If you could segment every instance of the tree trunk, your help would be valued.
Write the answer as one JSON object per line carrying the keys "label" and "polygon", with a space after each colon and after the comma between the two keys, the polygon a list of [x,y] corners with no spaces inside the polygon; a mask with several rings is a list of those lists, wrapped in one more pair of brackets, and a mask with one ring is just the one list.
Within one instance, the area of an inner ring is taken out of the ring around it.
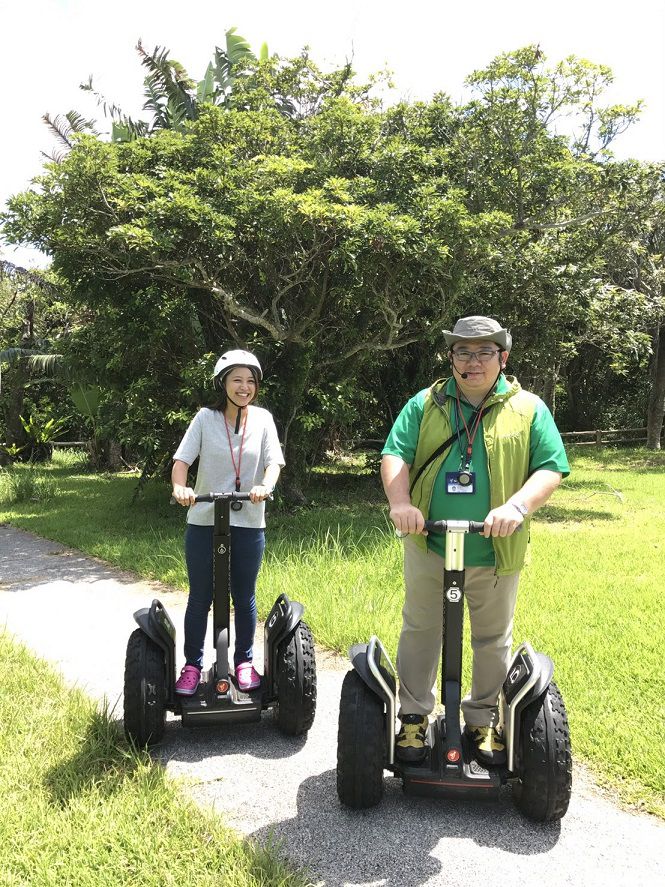
{"label": "tree trunk", "polygon": [[556,363],[550,370],[547,376],[542,381],[542,385],[540,395],[554,417],[556,410],[556,389],[559,373],[559,367]]}
{"label": "tree trunk", "polygon": [[[26,358],[20,357],[6,376],[9,380],[8,389],[8,397],[5,410],[6,446],[24,446],[27,442],[27,437],[20,418],[23,411],[25,388],[29,375]],[[3,385],[8,383],[3,381]]]}
{"label": "tree trunk", "polygon": [[275,369],[277,377],[273,382],[273,403],[276,422],[283,446],[286,465],[280,483],[280,492],[288,504],[305,504],[306,500],[303,490],[303,485],[307,475],[307,431],[297,419],[301,413],[305,394],[309,387],[313,361],[313,353],[311,348],[289,343],[280,356],[278,364]]}
{"label": "tree trunk", "polygon": [[567,410],[566,411],[568,427],[573,430],[585,430],[578,427],[579,415],[578,392],[577,384],[579,357],[574,357],[569,363],[566,369]]}
{"label": "tree trunk", "polygon": [[655,330],[652,342],[653,354],[651,365],[651,389],[648,407],[647,426],[647,448],[656,450],[661,449],[661,436],[663,429],[663,421],[665,413],[665,323],[663,323]]}

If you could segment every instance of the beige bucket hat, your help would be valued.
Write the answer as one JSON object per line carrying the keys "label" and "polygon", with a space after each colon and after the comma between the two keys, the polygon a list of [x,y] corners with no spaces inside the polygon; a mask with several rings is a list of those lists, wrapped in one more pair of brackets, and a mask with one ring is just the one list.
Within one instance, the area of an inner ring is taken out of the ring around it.
{"label": "beige bucket hat", "polygon": [[509,331],[501,326],[496,320],[483,316],[469,316],[458,320],[452,331],[444,330],[443,335],[446,342],[449,347],[460,341],[483,340],[492,341],[506,351],[510,351],[512,346],[512,337]]}

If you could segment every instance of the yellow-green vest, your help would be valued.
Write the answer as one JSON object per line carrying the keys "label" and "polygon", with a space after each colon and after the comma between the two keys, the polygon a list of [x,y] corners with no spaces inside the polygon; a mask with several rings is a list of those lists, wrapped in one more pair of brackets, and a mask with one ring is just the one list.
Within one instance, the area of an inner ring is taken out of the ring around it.
{"label": "yellow-green vest", "polygon": [[[503,504],[522,487],[529,475],[529,451],[531,426],[538,400],[532,393],[523,390],[516,378],[508,376],[508,390],[490,395],[485,405],[482,422],[483,434],[487,455],[490,486],[490,508],[493,509]],[[448,379],[435,381],[426,394],[415,459],[410,469],[411,501],[427,517],[429,512],[434,482],[450,448],[443,452],[427,466],[414,483],[420,468],[437,448],[454,433],[450,416],[452,399],[444,394]],[[526,518],[522,530],[507,537],[492,537],[497,574],[506,575],[519,571],[524,564],[527,554],[530,520]],[[426,537],[415,535],[413,540],[426,551]]]}

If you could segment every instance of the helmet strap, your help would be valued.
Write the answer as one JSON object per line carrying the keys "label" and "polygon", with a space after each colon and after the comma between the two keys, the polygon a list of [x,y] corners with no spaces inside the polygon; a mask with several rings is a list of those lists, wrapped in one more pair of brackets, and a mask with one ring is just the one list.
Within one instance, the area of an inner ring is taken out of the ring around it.
{"label": "helmet strap", "polygon": [[227,399],[237,407],[237,413],[234,431],[235,435],[239,433],[241,418],[243,409],[247,409],[245,405],[241,405],[236,402],[227,394]]}

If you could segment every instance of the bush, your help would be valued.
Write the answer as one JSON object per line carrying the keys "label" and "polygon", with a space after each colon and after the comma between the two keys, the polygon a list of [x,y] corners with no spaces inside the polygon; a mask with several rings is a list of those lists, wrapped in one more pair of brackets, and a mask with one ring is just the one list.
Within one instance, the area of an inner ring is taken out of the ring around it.
{"label": "bush", "polygon": [[26,501],[45,501],[54,497],[59,492],[55,480],[44,473],[31,468],[24,470],[17,470],[13,469],[5,470],[0,473],[0,503],[8,505]]}

